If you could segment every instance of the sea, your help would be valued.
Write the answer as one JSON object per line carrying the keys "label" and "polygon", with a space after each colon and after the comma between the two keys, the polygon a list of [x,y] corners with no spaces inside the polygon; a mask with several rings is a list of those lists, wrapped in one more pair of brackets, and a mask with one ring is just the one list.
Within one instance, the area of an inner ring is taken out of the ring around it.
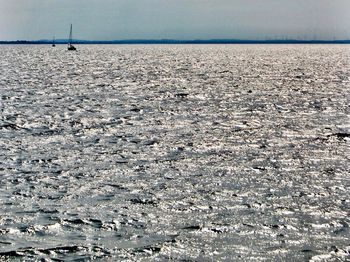
{"label": "sea", "polygon": [[319,261],[350,261],[350,45],[246,45],[77,45],[77,52],[67,51],[66,45],[0,45],[0,261]]}

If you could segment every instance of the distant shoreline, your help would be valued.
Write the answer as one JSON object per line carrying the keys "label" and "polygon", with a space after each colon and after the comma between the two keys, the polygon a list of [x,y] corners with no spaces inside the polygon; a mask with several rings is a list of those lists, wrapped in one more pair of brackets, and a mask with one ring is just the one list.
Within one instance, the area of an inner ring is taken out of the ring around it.
{"label": "distant shoreline", "polygon": [[[286,40],[247,40],[225,39],[220,39],[198,40],[174,40],[170,39],[152,40],[145,40],[141,39],[139,40],[114,40],[108,41],[100,40],[102,41],[84,40],[73,40],[73,44],[82,44],[86,45],[93,44],[113,44],[117,45],[130,44],[350,44],[350,40],[292,40],[294,39]],[[24,40],[17,40],[15,41],[0,41],[0,45],[28,45],[35,44],[48,45],[52,44],[53,40],[36,40],[32,41]],[[59,39],[55,40],[55,44],[67,44],[68,41],[65,39]]]}

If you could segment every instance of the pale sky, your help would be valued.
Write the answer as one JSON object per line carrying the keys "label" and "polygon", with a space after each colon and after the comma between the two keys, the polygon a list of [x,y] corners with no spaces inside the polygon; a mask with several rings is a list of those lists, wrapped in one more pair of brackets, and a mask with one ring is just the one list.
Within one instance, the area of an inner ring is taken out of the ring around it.
{"label": "pale sky", "polygon": [[261,39],[269,38],[324,39],[350,39],[350,0],[0,0],[0,40],[14,40],[23,39],[32,40],[57,38],[68,38],[70,22],[74,24],[74,38],[79,39],[99,40],[142,39]]}

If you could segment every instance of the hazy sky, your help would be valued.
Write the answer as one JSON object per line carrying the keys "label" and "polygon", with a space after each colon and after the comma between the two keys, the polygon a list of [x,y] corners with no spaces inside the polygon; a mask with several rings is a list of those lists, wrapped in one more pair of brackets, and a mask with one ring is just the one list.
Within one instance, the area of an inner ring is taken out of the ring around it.
{"label": "hazy sky", "polygon": [[52,38],[53,34],[58,38],[68,38],[69,24],[73,23],[75,38],[101,40],[124,39],[160,39],[164,38],[181,39],[238,38],[250,39],[255,38],[304,38],[308,39],[321,38],[331,39],[336,38],[350,38],[350,0],[0,0],[0,40],[35,39]]}

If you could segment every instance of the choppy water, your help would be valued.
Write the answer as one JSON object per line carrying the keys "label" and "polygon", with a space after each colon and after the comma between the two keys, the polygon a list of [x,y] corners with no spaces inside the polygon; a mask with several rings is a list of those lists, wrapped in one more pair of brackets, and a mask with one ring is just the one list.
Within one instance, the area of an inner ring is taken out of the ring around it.
{"label": "choppy water", "polygon": [[62,261],[93,260],[164,261],[168,260],[201,261],[291,260],[295,261],[327,259],[336,261],[349,259],[350,247],[350,149],[350,120],[350,46],[241,45],[151,46],[78,46],[79,52],[67,52],[64,46],[0,46],[0,259]]}

